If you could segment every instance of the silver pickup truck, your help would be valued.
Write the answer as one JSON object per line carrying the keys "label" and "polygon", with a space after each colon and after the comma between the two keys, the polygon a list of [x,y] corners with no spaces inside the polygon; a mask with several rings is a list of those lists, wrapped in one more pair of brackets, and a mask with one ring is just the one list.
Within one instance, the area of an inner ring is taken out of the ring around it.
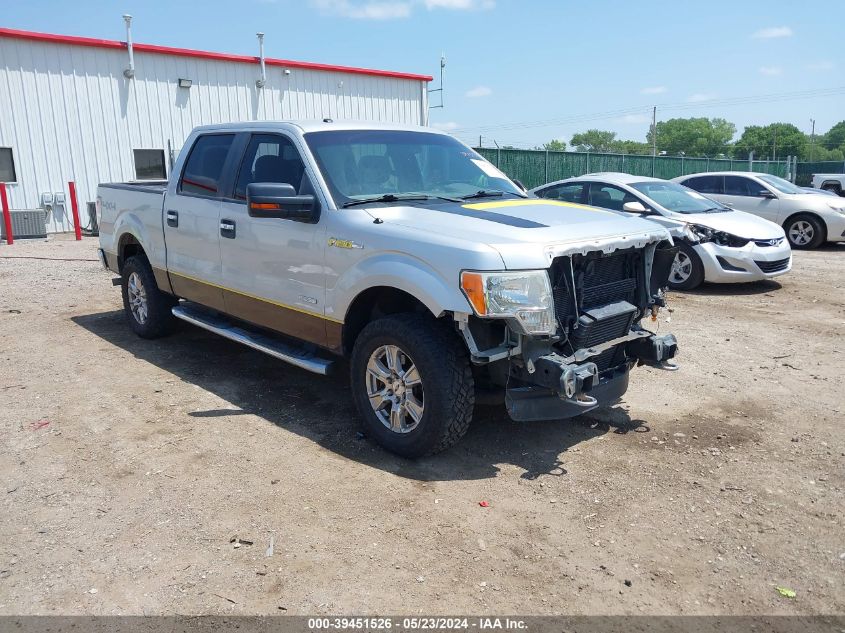
{"label": "silver pickup truck", "polygon": [[677,344],[672,334],[657,336],[640,324],[664,305],[663,290],[676,252],[667,230],[649,221],[576,204],[532,198],[484,158],[449,135],[426,128],[326,122],[250,122],[202,127],[192,131],[167,182],[102,184],[98,191],[102,264],[120,276],[128,325],[146,339],[165,335],[176,317],[318,374],[328,373],[340,357],[349,357],[353,397],[368,435],[390,450],[412,458],[450,447],[467,432],[476,400],[504,402],[513,420],[564,419],[618,400],[627,390],[630,370],[639,363],[672,370]]}

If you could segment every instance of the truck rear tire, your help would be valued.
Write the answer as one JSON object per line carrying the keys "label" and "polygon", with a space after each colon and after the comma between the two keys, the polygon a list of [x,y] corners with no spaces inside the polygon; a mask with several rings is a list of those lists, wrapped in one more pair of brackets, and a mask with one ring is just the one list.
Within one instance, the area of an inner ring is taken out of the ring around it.
{"label": "truck rear tire", "polygon": [[142,255],[135,255],[125,261],[122,268],[122,294],[126,318],[132,330],[140,337],[150,339],[161,337],[169,332],[175,319],[170,311],[179,299],[159,290],[151,267],[146,257]]}
{"label": "truck rear tire", "polygon": [[358,336],[353,349],[350,366],[353,397],[366,433],[386,449],[403,457],[414,458],[432,454],[445,450],[462,438],[470,426],[474,404],[474,383],[469,360],[464,345],[448,326],[426,315],[406,313],[388,316],[369,323]]}

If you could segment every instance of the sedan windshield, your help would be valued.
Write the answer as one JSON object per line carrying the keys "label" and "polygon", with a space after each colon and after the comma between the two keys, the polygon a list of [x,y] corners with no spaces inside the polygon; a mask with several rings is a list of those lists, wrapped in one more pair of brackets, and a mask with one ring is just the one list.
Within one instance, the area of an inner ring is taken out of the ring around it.
{"label": "sedan windshield", "polygon": [[636,189],[658,205],[672,212],[687,214],[730,211],[728,208],[713,200],[708,198],[693,190],[673,182],[659,181],[645,181],[629,185]]}
{"label": "sedan windshield", "polygon": [[800,194],[804,193],[801,188],[782,178],[776,176],[765,174],[757,174],[757,177],[761,180],[783,193],[790,194]]}
{"label": "sedan windshield", "polygon": [[337,206],[349,206],[357,201],[384,203],[433,198],[477,198],[511,196],[525,197],[523,192],[494,166],[477,153],[450,136],[425,132],[386,130],[338,130],[308,133],[305,138],[318,164]]}

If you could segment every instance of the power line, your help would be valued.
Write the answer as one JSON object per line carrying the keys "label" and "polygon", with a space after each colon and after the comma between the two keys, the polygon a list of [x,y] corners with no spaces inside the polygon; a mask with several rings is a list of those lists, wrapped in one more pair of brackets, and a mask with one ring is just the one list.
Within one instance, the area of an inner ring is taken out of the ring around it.
{"label": "power line", "polygon": [[[722,99],[715,99],[696,102],[691,102],[656,104],[661,110],[680,111],[703,108],[720,107],[736,105],[750,105],[758,103],[768,103],[811,98],[820,98],[845,94],[845,86],[789,92],[754,95]],[[554,126],[564,124],[603,120],[620,117],[629,114],[643,114],[650,113],[653,106],[639,106],[594,113],[587,113],[550,119],[527,121],[459,128],[455,129],[454,133],[500,130],[502,131]]]}

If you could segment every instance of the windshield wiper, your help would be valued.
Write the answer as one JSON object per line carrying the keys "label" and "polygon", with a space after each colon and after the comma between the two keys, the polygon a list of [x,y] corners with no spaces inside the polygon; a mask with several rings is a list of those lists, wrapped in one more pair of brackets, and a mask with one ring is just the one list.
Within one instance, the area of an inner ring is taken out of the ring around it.
{"label": "windshield wiper", "polygon": [[479,198],[492,197],[502,197],[505,193],[504,191],[496,190],[479,190],[472,194],[461,196],[463,200]]}
{"label": "windshield wiper", "polygon": [[341,205],[344,208],[363,204],[376,203],[388,203],[404,201],[421,200],[427,200],[431,197],[427,195],[405,195],[385,194],[385,195],[355,200],[351,200]]}
{"label": "windshield wiper", "polygon": [[438,195],[418,194],[385,194],[385,195],[363,199],[349,201],[341,205],[343,208],[362,204],[383,202],[387,203],[405,201],[421,201],[433,199],[437,199],[455,203],[459,203],[463,201],[462,199]]}

